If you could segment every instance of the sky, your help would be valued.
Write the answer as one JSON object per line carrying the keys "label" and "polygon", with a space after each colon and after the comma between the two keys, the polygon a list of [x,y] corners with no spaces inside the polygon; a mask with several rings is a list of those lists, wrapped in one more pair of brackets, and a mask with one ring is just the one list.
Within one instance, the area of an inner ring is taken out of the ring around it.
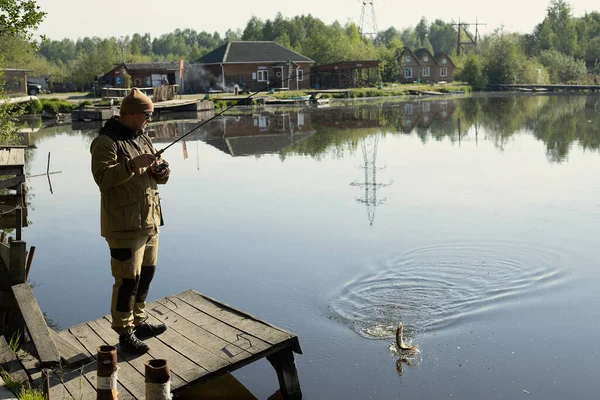
{"label": "sky", "polygon": [[[75,40],[86,36],[117,37],[139,33],[149,33],[153,37],[179,29],[191,28],[197,31],[218,32],[222,35],[228,29],[243,29],[253,14],[263,20],[273,19],[278,11],[288,18],[308,13],[329,24],[337,20],[343,24],[349,21],[359,24],[364,0],[263,0],[259,1],[239,0],[223,1],[224,7],[220,7],[218,2],[203,0],[177,0],[173,1],[155,0],[130,0],[117,2],[94,0],[37,0],[38,5],[48,14],[38,31],[53,40],[68,38]],[[515,0],[493,1],[455,0],[429,0],[422,3],[396,0],[373,0],[378,31],[393,26],[400,29],[416,25],[424,15],[429,22],[439,18],[447,22],[460,20],[473,23],[477,21],[488,24],[479,28],[483,35],[503,26],[505,32],[530,33],[545,16],[550,0]],[[587,12],[600,11],[600,3],[596,0],[569,0],[574,16],[582,16]],[[370,25],[364,31],[371,31]]]}

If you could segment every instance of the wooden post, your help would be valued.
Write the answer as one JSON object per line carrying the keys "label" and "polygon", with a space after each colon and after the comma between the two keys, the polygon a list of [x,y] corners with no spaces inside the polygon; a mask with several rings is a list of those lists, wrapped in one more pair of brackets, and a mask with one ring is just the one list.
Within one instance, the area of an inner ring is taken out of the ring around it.
{"label": "wooden post", "polygon": [[44,399],[49,400],[50,398],[50,372],[51,370],[47,368],[43,368],[45,369],[42,369],[42,391]]}
{"label": "wooden post", "polygon": [[23,283],[25,283],[26,279],[26,242],[16,239],[18,240],[13,240],[10,244],[10,255],[9,266],[11,282],[11,286]]}
{"label": "wooden post", "polygon": [[17,207],[15,211],[16,211],[16,225],[15,223],[16,231],[16,240],[20,241],[22,238],[22,220],[23,216],[21,207]]}
{"label": "wooden post", "polygon": [[280,386],[280,390],[285,400],[286,399],[301,399],[302,397],[297,371],[292,350],[287,348],[274,353],[266,358],[271,363],[275,370],[276,370]]}
{"label": "wooden post", "polygon": [[117,400],[117,383],[118,379],[117,374],[117,351],[115,346],[98,346],[97,367],[97,400]]}
{"label": "wooden post", "polygon": [[[26,242],[18,240],[14,240],[10,242],[9,269],[10,287],[26,282]],[[21,333],[20,338],[24,339],[25,323],[21,314],[18,308],[11,308],[8,312],[6,336],[10,338],[19,332]],[[12,292],[10,295],[14,299]]]}
{"label": "wooden post", "polygon": [[35,252],[35,246],[31,246],[27,257],[26,268],[26,273],[25,277],[27,281],[29,276],[31,266]]}
{"label": "wooden post", "polygon": [[145,367],[145,376],[146,400],[171,400],[171,375],[167,360],[163,359],[153,359],[144,363]]}

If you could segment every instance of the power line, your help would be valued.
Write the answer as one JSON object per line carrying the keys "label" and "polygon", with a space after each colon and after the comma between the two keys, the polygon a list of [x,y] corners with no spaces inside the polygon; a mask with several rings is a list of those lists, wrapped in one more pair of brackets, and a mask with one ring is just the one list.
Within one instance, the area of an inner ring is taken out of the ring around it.
{"label": "power line", "polygon": [[[479,26],[486,26],[486,23],[479,23],[477,19],[475,23],[463,22],[460,21],[456,24],[452,24],[452,26],[457,27],[457,44],[456,51],[457,55],[461,55],[461,50],[465,50],[465,46],[473,47],[477,47],[478,42],[480,39]],[[469,26],[475,26],[475,34],[473,37],[468,30]],[[466,40],[463,40],[461,33],[461,28],[466,37]]]}

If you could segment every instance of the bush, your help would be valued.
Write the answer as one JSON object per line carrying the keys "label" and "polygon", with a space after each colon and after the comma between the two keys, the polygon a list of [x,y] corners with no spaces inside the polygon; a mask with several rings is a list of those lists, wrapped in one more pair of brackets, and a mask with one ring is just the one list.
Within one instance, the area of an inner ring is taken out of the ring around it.
{"label": "bush", "polygon": [[539,55],[538,59],[541,64],[547,68],[550,78],[551,83],[566,83],[581,80],[586,75],[587,71],[585,61],[579,60],[555,50],[546,50]]}
{"label": "bush", "polygon": [[71,103],[66,100],[53,98],[54,99],[41,99],[40,101],[42,108],[42,110],[47,112],[54,113],[69,113],[73,110],[77,108],[77,105]]}
{"label": "bush", "polygon": [[42,103],[38,100],[33,100],[28,102],[27,102],[23,108],[23,112],[26,114],[38,114],[42,112]]}
{"label": "bush", "polygon": [[464,65],[457,75],[457,79],[460,80],[465,81],[471,85],[474,90],[482,90],[486,89],[488,84],[488,80],[487,76],[484,71],[483,63],[479,56],[475,54],[470,53],[465,60]]}
{"label": "bush", "polygon": [[93,106],[94,103],[90,101],[86,100],[87,101],[80,102],[78,106],[79,109],[81,109],[87,106]]}

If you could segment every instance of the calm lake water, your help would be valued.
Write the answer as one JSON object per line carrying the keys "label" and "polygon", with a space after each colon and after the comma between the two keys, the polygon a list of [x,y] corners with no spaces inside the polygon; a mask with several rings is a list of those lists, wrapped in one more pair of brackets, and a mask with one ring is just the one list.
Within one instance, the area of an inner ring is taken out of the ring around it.
{"label": "calm lake water", "polygon": [[[254,111],[238,109],[194,132],[184,144],[178,143],[164,153],[172,168],[172,179],[161,191],[166,225],[162,228],[158,271],[148,298],[152,300],[193,288],[298,334],[304,354],[296,358],[305,399],[517,399],[532,396],[541,399],[597,398],[600,325],[600,178],[600,98],[596,95],[501,95],[480,97],[368,103],[356,102],[328,107]],[[28,171],[32,174],[44,173],[50,151],[51,170],[63,172],[51,177],[52,194],[46,178],[31,178],[30,227],[24,229],[24,240],[37,247],[31,275],[40,306],[61,329],[108,313],[112,280],[106,243],[99,235],[99,193],[90,174],[89,146],[97,131],[93,125],[45,128],[32,135],[38,148],[28,151]],[[265,359],[233,373],[257,398],[266,399],[278,389],[275,371]],[[186,120],[157,122],[149,127],[158,149],[193,127],[199,115]],[[421,350],[419,356],[403,364],[392,349],[394,328],[402,320],[406,337]]]}

